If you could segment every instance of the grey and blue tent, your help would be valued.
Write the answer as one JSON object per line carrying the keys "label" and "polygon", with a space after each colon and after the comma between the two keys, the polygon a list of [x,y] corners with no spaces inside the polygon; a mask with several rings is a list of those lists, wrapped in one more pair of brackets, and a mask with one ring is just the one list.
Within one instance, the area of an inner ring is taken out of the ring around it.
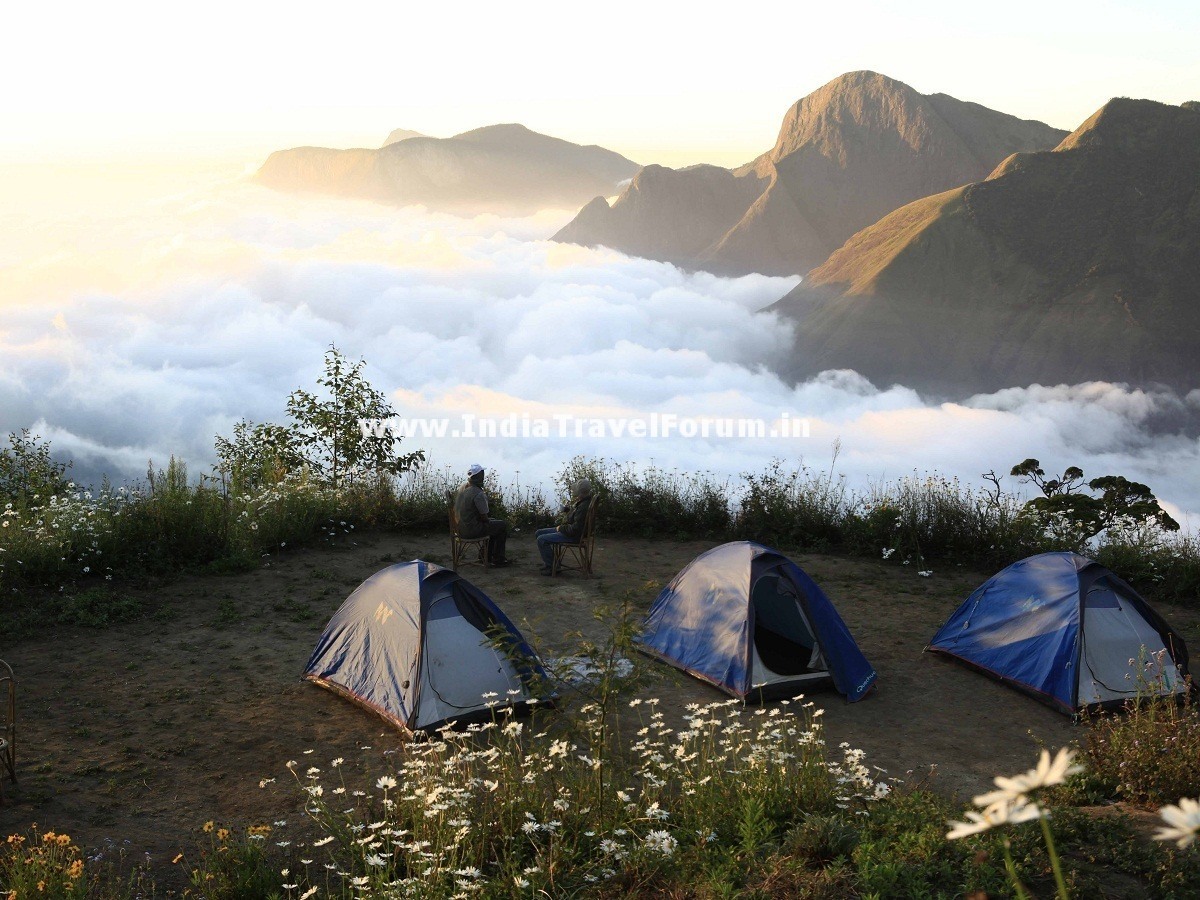
{"label": "grey and blue tent", "polygon": [[1179,695],[1189,690],[1187,649],[1182,639],[1131,586],[1100,564],[1073,552],[1054,552],[1032,556],[1011,565],[978,587],[936,633],[927,649],[951,657],[1073,716],[1086,709],[1119,706],[1131,699],[1148,694]]}
{"label": "grey and blue tent", "polygon": [[547,673],[518,630],[487,595],[455,572],[419,559],[387,567],[368,578],[348,597],[326,626],[306,667],[304,677],[375,712],[394,725],[411,732],[435,729],[448,723],[484,720],[503,708],[531,702]]}
{"label": "grey and blue tent", "polygon": [[686,566],[658,596],[647,615],[638,649],[740,698],[789,696],[831,681],[850,702],[862,699],[877,677],[831,602],[811,578],[780,552],[756,543],[743,541],[725,544],[703,553]]}

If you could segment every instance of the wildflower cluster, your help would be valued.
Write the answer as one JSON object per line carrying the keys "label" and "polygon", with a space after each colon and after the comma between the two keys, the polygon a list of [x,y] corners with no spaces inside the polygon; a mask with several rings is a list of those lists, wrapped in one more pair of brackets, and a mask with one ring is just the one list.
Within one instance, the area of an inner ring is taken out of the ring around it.
{"label": "wildflower cluster", "polygon": [[1088,787],[1098,795],[1144,804],[1163,804],[1180,796],[1200,794],[1200,708],[1189,693],[1177,698],[1171,691],[1176,685],[1174,667],[1153,655],[1139,667],[1135,659],[1131,663],[1142,682],[1138,685],[1139,697],[1118,713],[1101,715],[1092,720],[1085,750],[1088,772]]}
{"label": "wildflower cluster", "polygon": [[112,530],[112,520],[130,500],[126,490],[102,492],[98,497],[87,491],[79,490],[69,482],[66,491],[18,504],[8,500],[0,514],[0,584],[13,578],[36,580],[50,573],[69,573],[75,577],[92,574],[112,577],[105,554]]}
{"label": "wildflower cluster", "polygon": [[279,875],[265,843],[274,830],[270,824],[253,825],[242,832],[209,819],[200,828],[205,837],[193,858],[180,851],[171,862],[182,867],[189,882],[199,896],[209,897],[250,896],[270,896],[276,892]]}
{"label": "wildflower cluster", "polygon": [[35,825],[29,835],[11,834],[6,839],[6,853],[0,856],[0,883],[7,892],[6,897],[30,897],[65,898],[86,896],[88,890],[85,875],[85,861],[79,847],[75,845],[69,835],[50,831],[40,833]]}
{"label": "wildflower cluster", "polygon": [[619,754],[604,744],[603,708],[592,702],[581,707],[582,727],[570,731],[535,729],[506,710],[496,720],[457,731],[444,728],[428,741],[411,743],[384,756],[394,760],[388,772],[362,781],[339,758],[324,766],[293,761],[287,765],[322,836],[300,850],[304,857],[284,888],[307,892],[335,877],[338,889],[372,897],[560,896],[624,878],[645,879],[669,870],[685,856],[718,841],[733,842],[739,833],[741,812],[749,802],[760,811],[764,830],[781,832],[806,810],[854,805],[862,810],[890,789],[872,778],[859,751],[844,746],[840,761],[826,765],[819,709],[800,703],[748,710],[737,700],[688,707],[677,726],[669,723],[657,700],[633,699],[625,709],[641,719],[628,725],[632,739]]}
{"label": "wildflower cluster", "polygon": [[232,492],[222,481],[207,476],[190,485],[185,465],[174,459],[164,471],[149,472],[146,484],[113,488],[106,486],[96,493],[77,489],[23,502],[6,501],[0,515],[0,585],[24,583],[63,585],[82,579],[111,579],[124,568],[162,568],[223,558],[252,560],[315,535],[331,541],[354,531],[355,510],[375,502],[355,491],[338,493],[301,472],[284,475],[279,481]]}
{"label": "wildflower cluster", "polygon": [[247,555],[262,554],[310,534],[319,533],[328,540],[353,528],[338,516],[338,496],[333,488],[310,478],[305,471],[285,473],[277,482],[257,485],[232,497],[232,507],[238,511],[234,519],[231,540],[235,551]]}

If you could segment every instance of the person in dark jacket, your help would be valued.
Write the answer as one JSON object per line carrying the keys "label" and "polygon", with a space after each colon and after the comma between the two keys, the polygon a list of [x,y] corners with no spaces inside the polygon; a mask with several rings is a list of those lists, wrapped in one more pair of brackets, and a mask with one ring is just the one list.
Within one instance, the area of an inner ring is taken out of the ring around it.
{"label": "person in dark jacket", "polygon": [[539,529],[536,536],[537,544],[543,563],[540,573],[544,575],[552,575],[554,544],[559,543],[577,542],[583,536],[588,510],[592,501],[593,492],[590,482],[585,478],[578,481],[572,486],[571,503],[565,508],[563,520],[560,524],[554,527]]}
{"label": "person in dark jacket", "polygon": [[505,520],[490,518],[488,500],[483,488],[485,469],[477,463],[470,466],[467,480],[459,489],[453,500],[458,534],[461,538],[478,538],[486,535],[491,538],[489,545],[489,565],[502,567],[510,564],[505,552],[507,525]]}

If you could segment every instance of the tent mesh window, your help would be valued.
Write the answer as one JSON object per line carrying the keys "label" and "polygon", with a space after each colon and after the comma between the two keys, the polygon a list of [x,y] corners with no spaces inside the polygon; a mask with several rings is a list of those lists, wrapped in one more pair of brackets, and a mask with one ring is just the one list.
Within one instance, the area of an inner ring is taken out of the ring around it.
{"label": "tent mesh window", "polygon": [[1080,701],[1087,703],[1103,702],[1145,694],[1171,694],[1183,690],[1179,672],[1165,646],[1162,637],[1140,612],[1137,605],[1106,577],[1100,577],[1087,589],[1084,599],[1082,649],[1084,668],[1080,678]]}
{"label": "tent mesh window", "polygon": [[[488,631],[499,624],[493,615],[463,588],[461,582],[454,582],[442,589],[429,606],[426,617],[422,658],[422,694],[418,724],[484,706],[489,692],[504,700],[512,699],[507,691],[525,689],[520,676],[501,648],[495,644]],[[468,648],[481,648],[482,652],[463,652]]]}

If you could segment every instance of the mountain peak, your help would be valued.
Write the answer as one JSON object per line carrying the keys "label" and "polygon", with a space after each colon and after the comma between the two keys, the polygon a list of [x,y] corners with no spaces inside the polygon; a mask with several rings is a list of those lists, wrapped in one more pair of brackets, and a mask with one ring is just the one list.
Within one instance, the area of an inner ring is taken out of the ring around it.
{"label": "mountain peak", "polygon": [[511,138],[532,136],[545,137],[518,123],[500,123],[474,129],[455,135],[454,140],[485,140]]}
{"label": "mountain peak", "polygon": [[425,137],[422,133],[408,129],[398,128],[390,132],[382,145],[385,147],[395,143],[415,137]]}
{"label": "mountain peak", "polygon": [[840,132],[849,127],[883,130],[902,129],[915,116],[924,98],[910,86],[893,78],[868,70],[860,70],[842,74],[799,100],[789,109],[783,120],[775,146],[767,155],[775,163],[804,145],[823,144],[832,152],[838,152],[830,143],[840,143]]}
{"label": "mountain peak", "polygon": [[575,207],[591,198],[616,192],[639,170],[637,164],[612,151],[598,147],[586,147],[536,132],[516,123],[483,127],[452,138],[408,137],[378,149],[337,150],[326,148],[299,148],[273,153],[256,175],[260,183],[283,190],[312,191],[358,197],[402,206],[419,204],[445,211],[527,215],[545,208]]}
{"label": "mountain peak", "polygon": [[1053,149],[1067,133],[942,94],[925,96],[894,78],[867,69],[842,73],[791,106],[785,116],[774,148],[734,171],[705,166],[676,170],[647,165],[608,210],[592,207],[558,234],[555,239],[609,246],[629,253],[724,273],[802,274],[818,264],[852,235],[904,204],[985,178],[1002,161],[1017,153]]}
{"label": "mountain peak", "polygon": [[843,91],[861,89],[869,87],[884,87],[889,89],[912,90],[909,86],[886,75],[869,70],[857,70],[844,73],[832,79],[814,93],[830,90],[835,91]]}
{"label": "mountain peak", "polygon": [[1063,150],[1078,148],[1101,148],[1119,144],[1121,149],[1128,151],[1136,144],[1153,144],[1160,141],[1173,130],[1179,114],[1189,117],[1200,110],[1197,106],[1186,103],[1179,107],[1151,100],[1120,97],[1110,100],[1062,141],[1058,149]]}
{"label": "mountain peak", "polygon": [[607,213],[610,207],[608,202],[604,196],[597,196],[587,203],[581,210],[579,214],[581,216],[587,217],[599,214]]}
{"label": "mountain peak", "polygon": [[777,307],[797,321],[796,374],[810,374],[825,368],[852,368],[874,381],[944,391],[953,396],[1016,385],[1112,381],[1168,385],[1185,391],[1196,387],[1195,348],[1200,332],[1196,287],[1200,282],[1200,232],[1196,228],[1196,172],[1200,170],[1200,110],[1119,97],[1106,104],[1051,152],[1016,152],[986,179],[909,203],[855,234]]}

